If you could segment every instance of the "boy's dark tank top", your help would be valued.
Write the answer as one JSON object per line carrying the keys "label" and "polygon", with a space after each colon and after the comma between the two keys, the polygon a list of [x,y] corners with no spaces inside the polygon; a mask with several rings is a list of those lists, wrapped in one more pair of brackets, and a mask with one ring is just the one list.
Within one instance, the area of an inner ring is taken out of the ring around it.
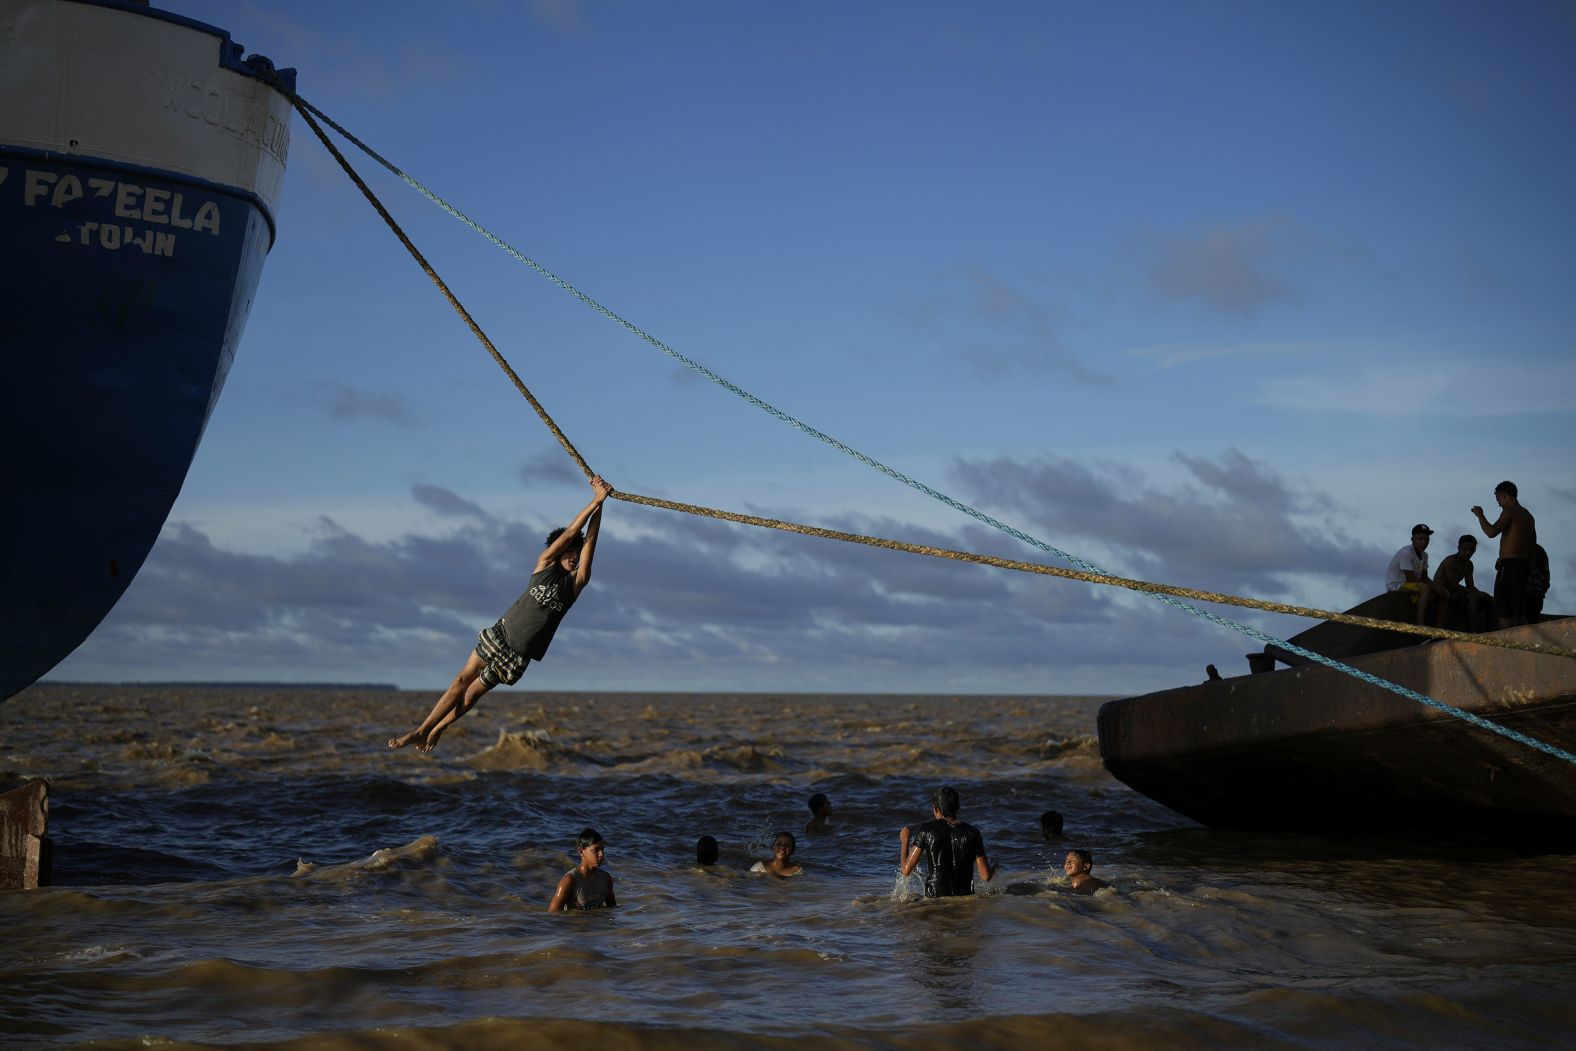
{"label": "boy's dark tank top", "polygon": [[577,867],[566,874],[571,878],[572,894],[569,902],[574,908],[582,910],[606,907],[608,895],[611,890],[611,875],[599,868],[588,875],[582,875]]}
{"label": "boy's dark tank top", "polygon": [[575,600],[574,575],[556,562],[531,576],[527,589],[506,612],[500,621],[505,639],[511,649],[528,658],[538,660],[544,655],[561,619]]}

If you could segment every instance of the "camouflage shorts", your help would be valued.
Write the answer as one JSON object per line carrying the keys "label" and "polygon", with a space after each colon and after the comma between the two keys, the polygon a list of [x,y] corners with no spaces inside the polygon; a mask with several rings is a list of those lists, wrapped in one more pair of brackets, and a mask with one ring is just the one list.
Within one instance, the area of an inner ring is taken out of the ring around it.
{"label": "camouflage shorts", "polygon": [[490,688],[502,685],[513,685],[521,678],[530,659],[518,653],[507,644],[502,631],[501,622],[483,630],[479,635],[475,652],[485,665],[480,675],[481,680]]}

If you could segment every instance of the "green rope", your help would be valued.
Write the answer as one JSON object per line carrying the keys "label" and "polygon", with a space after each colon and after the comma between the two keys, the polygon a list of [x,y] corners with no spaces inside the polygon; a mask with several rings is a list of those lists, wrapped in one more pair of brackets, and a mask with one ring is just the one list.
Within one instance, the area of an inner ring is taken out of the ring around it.
{"label": "green rope", "polygon": [[[884,474],[1010,536],[1096,575],[1114,576],[1107,571],[1006,524],[860,452],[753,395],[681,353],[608,308],[502,240],[404,172],[306,100],[289,95],[298,106],[321,119],[369,157],[457,219],[588,306],[685,365],[776,418]],[[1166,594],[1145,589],[1144,594],[1213,623],[1283,649],[1555,757],[1576,765],[1576,754],[1534,738],[1418,692]],[[318,135],[386,219],[390,216],[319,130]],[[438,280],[418,251],[407,240],[407,247],[434,279]],[[482,341],[498,356],[484,336]],[[560,433],[566,448],[572,448]]]}

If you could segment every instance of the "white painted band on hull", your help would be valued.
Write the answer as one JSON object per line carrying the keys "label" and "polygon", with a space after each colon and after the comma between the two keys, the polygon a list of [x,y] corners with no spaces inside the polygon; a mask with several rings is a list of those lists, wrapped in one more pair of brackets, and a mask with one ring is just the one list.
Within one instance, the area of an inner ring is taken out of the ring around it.
{"label": "white painted band on hull", "polygon": [[0,0],[0,142],[15,146],[97,158],[183,174],[256,195],[271,215],[275,213],[288,153],[290,103],[265,83],[221,65],[220,50],[227,38],[209,31],[133,12],[61,0]]}

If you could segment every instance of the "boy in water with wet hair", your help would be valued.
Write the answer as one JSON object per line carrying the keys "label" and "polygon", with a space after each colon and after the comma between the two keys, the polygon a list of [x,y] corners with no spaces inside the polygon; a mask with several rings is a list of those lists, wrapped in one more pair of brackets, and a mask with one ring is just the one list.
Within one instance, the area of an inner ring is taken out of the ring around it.
{"label": "boy in water with wet hair", "polygon": [[1090,895],[1111,885],[1091,874],[1093,863],[1092,855],[1089,851],[1081,849],[1069,850],[1064,861],[1064,872],[1068,878],[1073,893]]}
{"label": "boy in water with wet hair", "polygon": [[696,849],[696,856],[697,864],[704,866],[715,865],[718,861],[720,853],[718,841],[710,835],[704,835],[698,838]]}
{"label": "boy in water with wet hair", "polygon": [[589,582],[604,501],[614,490],[599,475],[589,481],[596,495],[567,526],[551,531],[525,591],[496,624],[480,632],[476,648],[427,717],[416,729],[388,741],[391,750],[415,744],[420,752],[431,752],[446,728],[470,710],[487,691],[501,684],[514,685],[522,676],[530,660],[542,660],[561,620]]}
{"label": "boy in water with wet hair", "polygon": [[833,808],[827,795],[823,793],[816,793],[809,798],[808,804],[812,817],[805,827],[804,832],[808,833],[824,831],[830,827],[830,818],[833,812]]}
{"label": "boy in water with wet hair", "polygon": [[982,837],[978,829],[958,818],[960,800],[957,791],[950,786],[943,786],[935,791],[932,798],[932,820],[911,828],[906,826],[900,830],[901,875],[907,878],[924,858],[926,862],[925,897],[963,896],[973,893],[973,875],[976,871],[981,881],[991,881],[996,868],[987,858]]}
{"label": "boy in water with wet hair", "polygon": [[587,827],[577,835],[576,844],[580,859],[579,864],[562,877],[548,908],[548,912],[563,912],[573,908],[579,910],[616,907],[612,876],[600,867],[604,858],[604,842],[597,830]]}
{"label": "boy in water with wet hair", "polygon": [[795,864],[792,859],[796,848],[796,839],[791,832],[784,830],[775,835],[773,843],[773,856],[769,861],[757,862],[750,869],[751,873],[767,874],[783,878],[794,877],[802,874],[804,870],[802,866]]}

